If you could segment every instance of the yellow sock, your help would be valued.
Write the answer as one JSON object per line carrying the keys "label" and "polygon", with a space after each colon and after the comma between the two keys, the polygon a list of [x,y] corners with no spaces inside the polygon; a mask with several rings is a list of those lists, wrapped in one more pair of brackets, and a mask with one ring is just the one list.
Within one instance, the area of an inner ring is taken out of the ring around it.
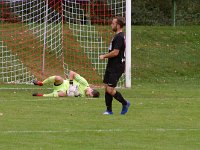
{"label": "yellow sock", "polygon": [[54,83],[55,81],[55,76],[50,76],[52,77],[49,77],[42,82],[44,84]]}

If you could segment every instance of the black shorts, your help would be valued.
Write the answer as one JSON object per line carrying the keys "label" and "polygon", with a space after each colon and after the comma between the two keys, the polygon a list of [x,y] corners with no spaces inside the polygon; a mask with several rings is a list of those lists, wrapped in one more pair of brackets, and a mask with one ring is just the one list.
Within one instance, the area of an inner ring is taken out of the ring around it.
{"label": "black shorts", "polygon": [[104,83],[111,87],[116,87],[120,77],[122,76],[123,72],[124,71],[118,72],[111,72],[106,70],[104,76],[103,83]]}

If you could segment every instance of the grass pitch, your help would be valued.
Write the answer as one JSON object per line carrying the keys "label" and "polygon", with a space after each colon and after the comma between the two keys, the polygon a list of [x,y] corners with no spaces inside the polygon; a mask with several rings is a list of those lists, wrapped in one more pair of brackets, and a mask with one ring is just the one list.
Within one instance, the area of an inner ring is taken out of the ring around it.
{"label": "grass pitch", "polygon": [[[103,94],[103,90],[101,90],[101,99],[69,98],[54,98],[32,97],[31,93],[36,91],[49,92],[49,90],[34,89],[22,90],[11,89],[9,90],[1,89],[0,108],[0,149],[4,150],[13,149],[27,149],[31,150],[40,149],[82,149],[86,150],[91,149],[124,149],[131,150],[135,149],[156,150],[195,150],[199,149],[200,143],[200,112],[199,108],[200,104],[200,95],[196,86],[192,85],[187,85],[179,86],[175,84],[171,85],[147,84],[136,85],[133,89],[124,90],[120,90],[125,97],[130,100],[131,104],[129,112],[124,116],[119,114],[121,109],[120,104],[114,100],[113,107],[114,115],[109,116],[101,115],[105,109]],[[6,88],[14,88],[9,86]]]}
{"label": "grass pitch", "polygon": [[101,114],[105,111],[105,105],[103,93],[103,89],[101,89],[101,97],[97,99],[73,98],[54,98],[32,97],[32,92],[40,92],[47,93],[51,91],[45,88],[39,89],[29,89],[35,86],[11,85],[1,85],[0,90],[0,150],[67,150],[106,150],[104,149],[117,150],[199,150],[200,146],[200,84],[200,71],[199,67],[200,61],[200,46],[199,42],[200,26],[172,27],[133,27],[132,66],[132,89],[118,89],[131,103],[130,111],[124,116],[120,115],[121,107],[117,101],[113,101],[113,109],[114,115],[110,116],[105,116]]}

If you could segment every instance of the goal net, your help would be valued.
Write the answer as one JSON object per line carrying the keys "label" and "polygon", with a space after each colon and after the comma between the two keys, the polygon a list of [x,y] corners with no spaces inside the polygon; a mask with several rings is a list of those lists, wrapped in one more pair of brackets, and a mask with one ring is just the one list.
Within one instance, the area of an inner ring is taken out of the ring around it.
{"label": "goal net", "polygon": [[[27,84],[31,83],[33,79],[42,80],[53,75],[59,75],[66,78],[69,70],[73,70],[80,74],[87,79],[89,83],[97,85],[102,83],[102,80],[106,65],[106,60],[99,60],[99,55],[108,52],[108,47],[113,35],[110,25],[111,21],[114,16],[121,16],[125,17],[126,5],[126,0],[0,0],[0,28],[1,32],[0,39],[0,83],[23,83]],[[125,82],[125,76],[122,76],[118,86],[124,86]]]}

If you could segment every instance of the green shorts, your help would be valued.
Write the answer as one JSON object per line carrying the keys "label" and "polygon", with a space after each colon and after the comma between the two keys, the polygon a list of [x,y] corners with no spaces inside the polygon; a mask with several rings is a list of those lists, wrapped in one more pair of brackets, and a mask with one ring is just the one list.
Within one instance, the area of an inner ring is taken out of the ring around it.
{"label": "green shorts", "polygon": [[64,80],[63,83],[57,86],[55,85],[53,85],[53,89],[54,91],[52,92],[57,92],[61,91],[66,92],[69,88],[69,80]]}

